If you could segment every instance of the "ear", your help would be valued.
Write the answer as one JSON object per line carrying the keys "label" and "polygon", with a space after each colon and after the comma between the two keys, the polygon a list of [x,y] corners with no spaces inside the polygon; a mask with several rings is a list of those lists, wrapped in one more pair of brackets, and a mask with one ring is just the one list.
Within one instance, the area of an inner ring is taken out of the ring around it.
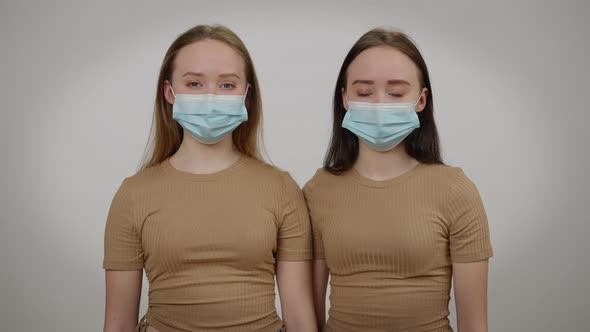
{"label": "ear", "polygon": [[347,100],[346,96],[345,98],[346,93],[343,87],[341,90],[341,97],[344,109],[347,111],[348,111],[349,106]]}
{"label": "ear", "polygon": [[419,100],[416,106],[416,112],[418,113],[424,110],[425,106],[426,106],[428,94],[429,92],[427,88],[423,88],[423,90]]}
{"label": "ear", "polygon": [[169,104],[174,104],[175,98],[173,94],[172,95],[171,84],[167,79],[164,83],[163,89],[164,89],[163,93],[166,100]]}

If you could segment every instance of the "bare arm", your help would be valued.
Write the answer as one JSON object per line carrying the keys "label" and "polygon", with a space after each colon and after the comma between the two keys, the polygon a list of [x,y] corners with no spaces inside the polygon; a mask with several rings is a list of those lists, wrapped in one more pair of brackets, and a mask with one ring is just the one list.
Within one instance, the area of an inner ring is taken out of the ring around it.
{"label": "bare arm", "polygon": [[458,332],[488,332],[487,315],[487,299],[488,277],[488,260],[482,261],[467,263],[453,263],[453,270],[454,288],[457,317]]}
{"label": "bare arm", "polygon": [[326,263],[325,259],[317,259],[314,261],[313,272],[313,286],[314,304],[317,322],[318,331],[322,331],[325,323],[325,304],[326,292],[329,274],[329,270]]}
{"label": "bare arm", "polygon": [[104,332],[131,332],[135,331],[138,321],[138,316],[142,284],[142,270],[124,271],[106,270],[105,278],[106,282],[106,300],[105,311]]}
{"label": "bare arm", "polygon": [[282,310],[282,314],[286,329],[291,332],[313,332],[317,331],[315,325],[315,317],[313,308],[313,304],[311,282],[311,261],[278,261],[276,269],[277,278],[277,282]]}

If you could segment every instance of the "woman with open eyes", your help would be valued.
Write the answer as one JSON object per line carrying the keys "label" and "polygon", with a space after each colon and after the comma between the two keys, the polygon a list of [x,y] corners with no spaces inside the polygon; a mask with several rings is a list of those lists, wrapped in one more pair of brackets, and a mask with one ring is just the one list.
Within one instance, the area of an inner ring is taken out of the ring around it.
{"label": "woman with open eyes", "polygon": [[[309,217],[302,192],[289,174],[267,164],[260,157],[258,140],[262,113],[260,90],[253,63],[246,48],[237,35],[226,27],[201,25],[186,31],[173,42],[165,55],[158,80],[154,119],[155,132],[151,155],[138,173],[125,179],[113,199],[106,226],[103,267],[106,271],[106,298],[105,331],[268,331],[316,331],[311,286],[311,269],[312,249]],[[137,327],[143,269],[149,281],[149,309]],[[275,307],[275,274],[277,279],[283,318],[278,317]]]}

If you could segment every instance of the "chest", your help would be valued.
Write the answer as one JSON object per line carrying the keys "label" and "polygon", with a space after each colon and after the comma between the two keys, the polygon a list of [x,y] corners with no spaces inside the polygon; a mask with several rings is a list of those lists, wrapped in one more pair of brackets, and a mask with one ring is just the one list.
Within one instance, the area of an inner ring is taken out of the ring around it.
{"label": "chest", "polygon": [[337,199],[328,201],[323,208],[314,209],[312,218],[321,235],[327,264],[332,272],[346,274],[357,272],[374,271],[390,272],[405,277],[420,275],[448,260],[448,231],[442,214],[437,205],[427,201],[419,202],[416,197],[397,197],[376,194],[369,197],[354,197],[345,202]]}
{"label": "chest", "polygon": [[182,270],[198,268],[219,264],[238,268],[258,266],[262,264],[273,263],[278,229],[276,209],[270,200],[260,199],[260,195],[248,195],[248,192],[236,192],[229,194],[225,191],[207,190],[208,191],[191,190],[183,194],[171,196],[161,195],[153,206],[156,207],[145,216],[141,233],[146,269]]}

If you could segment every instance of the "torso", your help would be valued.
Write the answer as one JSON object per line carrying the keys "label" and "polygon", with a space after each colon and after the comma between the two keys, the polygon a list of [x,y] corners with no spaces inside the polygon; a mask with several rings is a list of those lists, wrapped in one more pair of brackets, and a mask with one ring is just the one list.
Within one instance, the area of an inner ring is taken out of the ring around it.
{"label": "torso", "polygon": [[144,267],[149,283],[149,308],[147,316],[150,331],[208,330],[214,328],[220,331],[274,331],[283,324],[276,312],[274,270],[278,248],[277,239],[280,230],[284,197],[283,192],[285,173],[245,157],[234,168],[212,176],[203,176],[177,171],[167,162],[147,174],[140,175],[132,180],[136,193],[137,207],[135,212],[143,250]]}
{"label": "torso", "polygon": [[454,182],[463,176],[460,170],[445,166],[431,165],[420,165],[409,172],[391,180],[373,181],[362,177],[354,171],[338,177],[321,170],[307,185],[305,191],[315,233],[320,235],[325,259],[331,274],[330,314],[326,327],[327,331],[392,331],[392,326],[397,331],[451,331],[448,319],[452,269],[452,264],[449,249],[449,216],[446,211],[447,194]]}

